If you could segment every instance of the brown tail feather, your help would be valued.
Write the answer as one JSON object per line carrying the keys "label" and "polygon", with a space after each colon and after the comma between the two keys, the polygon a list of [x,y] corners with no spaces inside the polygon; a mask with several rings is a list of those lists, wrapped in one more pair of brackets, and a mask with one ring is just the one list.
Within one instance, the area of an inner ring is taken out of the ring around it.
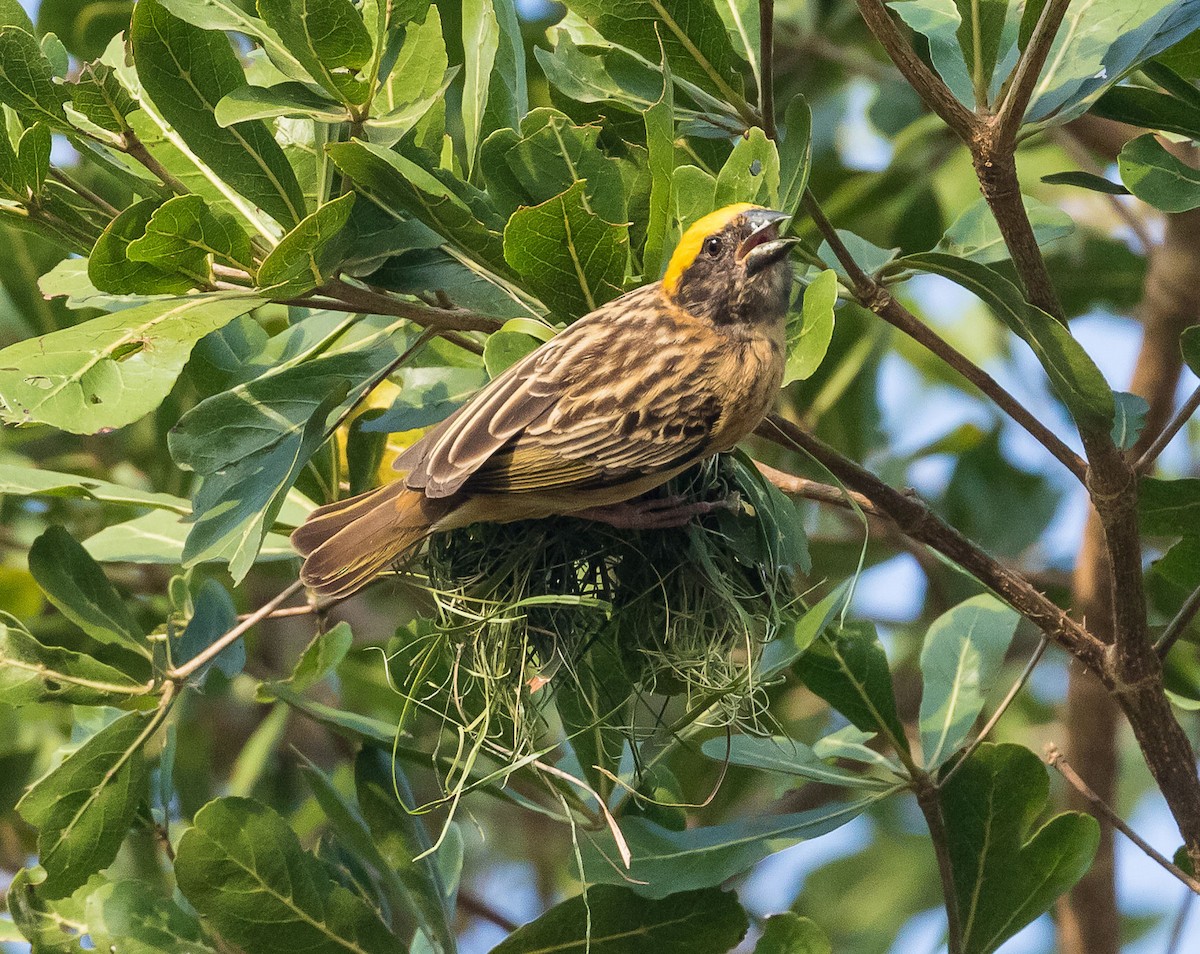
{"label": "brown tail feather", "polygon": [[451,512],[458,504],[448,499],[429,500],[422,493],[404,488],[403,481],[319,508],[291,536],[293,544],[305,559],[301,572],[302,581],[324,599],[342,598],[357,590],[390,564],[417,546],[428,536],[436,522]]}

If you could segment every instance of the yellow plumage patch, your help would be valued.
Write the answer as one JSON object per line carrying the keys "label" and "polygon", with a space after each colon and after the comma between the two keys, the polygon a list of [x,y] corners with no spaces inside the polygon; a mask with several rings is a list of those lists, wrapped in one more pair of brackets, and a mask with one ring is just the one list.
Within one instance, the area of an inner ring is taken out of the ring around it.
{"label": "yellow plumage patch", "polygon": [[721,208],[704,216],[691,225],[682,236],[670,260],[663,279],[663,285],[667,292],[673,294],[676,289],[680,277],[695,260],[701,249],[706,238],[719,232],[740,215],[758,207],[749,203],[738,203]]}

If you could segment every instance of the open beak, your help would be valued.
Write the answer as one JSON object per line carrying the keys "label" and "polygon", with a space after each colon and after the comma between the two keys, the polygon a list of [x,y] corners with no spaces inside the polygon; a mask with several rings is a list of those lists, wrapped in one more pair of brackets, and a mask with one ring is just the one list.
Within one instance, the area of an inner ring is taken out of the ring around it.
{"label": "open beak", "polygon": [[780,224],[790,218],[788,214],[772,210],[756,209],[746,214],[753,227],[753,231],[738,247],[736,257],[742,264],[748,277],[783,259],[798,240],[794,238],[780,237]]}

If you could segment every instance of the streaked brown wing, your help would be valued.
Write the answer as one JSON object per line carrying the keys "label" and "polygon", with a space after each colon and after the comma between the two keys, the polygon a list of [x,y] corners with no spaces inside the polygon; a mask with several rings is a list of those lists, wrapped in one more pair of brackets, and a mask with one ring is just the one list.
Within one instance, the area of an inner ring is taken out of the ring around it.
{"label": "streaked brown wing", "polygon": [[713,396],[697,386],[712,370],[702,361],[693,369],[680,364],[688,357],[696,363],[696,349],[688,347],[688,332],[663,308],[656,285],[626,295],[590,314],[508,370],[398,459],[396,469],[408,469],[407,485],[432,497],[448,496],[465,485],[472,493],[519,492],[603,485],[633,474],[667,470],[701,454],[721,410]]}

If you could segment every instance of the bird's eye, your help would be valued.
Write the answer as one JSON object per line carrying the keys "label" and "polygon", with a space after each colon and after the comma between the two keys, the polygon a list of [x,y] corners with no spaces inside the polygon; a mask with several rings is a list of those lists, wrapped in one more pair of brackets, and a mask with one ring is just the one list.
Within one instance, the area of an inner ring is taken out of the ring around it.
{"label": "bird's eye", "polygon": [[703,245],[704,251],[709,255],[714,257],[720,254],[722,247],[721,237],[713,236],[706,239]]}

